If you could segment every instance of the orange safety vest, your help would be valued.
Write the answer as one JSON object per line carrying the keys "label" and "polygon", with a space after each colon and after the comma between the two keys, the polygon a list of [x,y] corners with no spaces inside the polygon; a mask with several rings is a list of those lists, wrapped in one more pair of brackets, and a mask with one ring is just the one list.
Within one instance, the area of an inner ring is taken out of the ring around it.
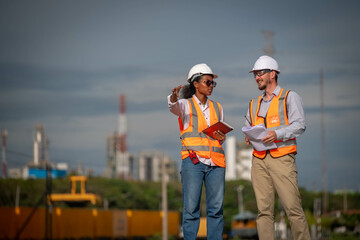
{"label": "orange safety vest", "polygon": [[[189,103],[190,115],[190,119],[189,126],[185,129],[180,117],[178,118],[182,142],[181,154],[183,160],[189,156],[189,152],[193,151],[199,156],[207,159],[211,158],[215,165],[221,167],[225,167],[225,156],[224,151],[219,141],[201,132],[208,127],[206,120],[203,113],[194,98],[187,99]],[[210,121],[210,125],[214,124],[220,120],[221,106],[219,103],[209,100]]]}
{"label": "orange safety vest", "polygon": [[[287,114],[286,101],[287,97],[290,90],[281,89],[279,96],[274,96],[271,102],[265,118],[258,116],[258,114],[260,107],[262,96],[259,96],[258,99],[252,99],[250,102],[249,110],[251,122],[251,126],[255,126],[263,123],[267,129],[273,131],[284,127],[290,124],[289,123]],[[296,154],[297,150],[296,142],[296,138],[285,141],[279,140],[275,141],[277,148],[268,150],[272,157],[280,157],[292,153]],[[258,151],[254,149],[253,154],[254,156],[262,159],[265,158],[267,151]]]}

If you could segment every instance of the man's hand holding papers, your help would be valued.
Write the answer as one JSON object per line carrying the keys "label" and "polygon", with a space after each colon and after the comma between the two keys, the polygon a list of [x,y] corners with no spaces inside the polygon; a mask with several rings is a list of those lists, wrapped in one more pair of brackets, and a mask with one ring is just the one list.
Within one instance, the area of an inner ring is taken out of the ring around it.
{"label": "man's hand holding papers", "polygon": [[254,148],[255,150],[260,151],[277,148],[277,147],[273,140],[275,138],[276,140],[276,133],[274,137],[273,134],[268,134],[271,132],[268,132],[264,125],[265,124],[259,124],[259,125],[251,127],[243,127],[242,130],[248,140]]}

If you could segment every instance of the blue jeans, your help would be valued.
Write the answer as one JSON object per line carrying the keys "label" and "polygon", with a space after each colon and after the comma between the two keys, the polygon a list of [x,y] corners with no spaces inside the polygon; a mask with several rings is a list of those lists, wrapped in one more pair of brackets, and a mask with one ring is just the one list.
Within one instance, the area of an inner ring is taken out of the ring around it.
{"label": "blue jeans", "polygon": [[225,187],[225,168],[214,166],[209,166],[199,162],[198,164],[194,165],[189,157],[182,160],[181,173],[183,208],[183,226],[184,240],[195,240],[198,232],[200,221],[200,204],[203,182],[205,182],[207,215],[207,240],[218,240],[223,239],[223,229],[224,225],[223,218],[223,203]]}

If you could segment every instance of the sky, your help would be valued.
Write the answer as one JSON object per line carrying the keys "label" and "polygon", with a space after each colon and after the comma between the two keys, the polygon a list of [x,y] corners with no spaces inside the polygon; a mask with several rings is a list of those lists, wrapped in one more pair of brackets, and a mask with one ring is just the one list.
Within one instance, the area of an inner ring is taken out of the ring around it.
{"label": "sky", "polygon": [[[318,191],[322,189],[322,162],[320,88],[320,69],[323,69],[324,89],[324,123],[327,189],[331,191],[343,188],[360,191],[360,157],[356,150],[359,143],[360,128],[356,125],[360,118],[359,76],[360,64],[360,28],[359,1],[271,1],[240,1],[236,0],[218,1],[137,1],[84,0],[72,1],[19,1],[1,0],[0,5],[0,128],[8,130],[7,149],[13,151],[7,154],[8,168],[22,166],[32,159],[34,126],[42,124],[50,141],[49,156],[53,163],[65,162],[75,169],[80,162],[86,168],[93,168],[99,176],[106,168],[106,137],[117,129],[119,94],[127,94],[128,144],[129,152],[135,155],[144,150],[161,150],[180,163],[180,144],[177,117],[169,112],[166,98],[173,87],[185,84],[188,72],[193,65],[206,62],[219,77],[217,86],[210,98],[222,104],[226,121],[236,129],[228,135],[236,137],[239,142],[245,140],[241,131],[249,101],[261,94],[249,71],[258,57],[264,54],[264,46],[272,44],[275,58],[280,65],[279,86],[297,92],[303,99],[307,125],[305,133],[298,138],[297,170],[299,186]],[[271,41],[265,38],[264,31],[274,32]]]}

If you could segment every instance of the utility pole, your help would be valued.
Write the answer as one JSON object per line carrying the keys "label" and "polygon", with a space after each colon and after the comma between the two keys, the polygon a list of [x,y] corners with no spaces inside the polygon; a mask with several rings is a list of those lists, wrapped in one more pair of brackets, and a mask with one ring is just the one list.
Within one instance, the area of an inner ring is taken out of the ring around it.
{"label": "utility pole", "polygon": [[345,185],[344,189],[344,193],[342,194],[344,194],[343,198],[344,204],[343,208],[344,214],[347,214],[348,209],[347,198],[347,189]]}
{"label": "utility pole", "polygon": [[242,213],[244,211],[243,200],[243,196],[242,191],[244,188],[244,186],[243,185],[239,185],[237,188],[238,198],[238,207],[239,213]]}
{"label": "utility pole", "polygon": [[321,135],[322,155],[322,188],[323,192],[322,201],[322,209],[323,214],[326,214],[327,212],[328,197],[327,194],[327,184],[326,163],[326,159],[325,138],[325,133],[324,112],[324,89],[323,84],[324,86],[323,79],[323,71],[324,70],[320,69],[320,88],[321,118]]}
{"label": "utility pole", "polygon": [[2,138],[2,174],[3,178],[7,178],[7,171],[6,154],[6,140],[8,133],[6,129],[4,130],[3,130],[1,134]]}
{"label": "utility pole", "polygon": [[50,196],[52,192],[52,169],[49,163],[46,163],[46,178],[45,195],[44,193],[45,199],[45,240],[52,239],[52,204],[48,201]]}
{"label": "utility pole", "polygon": [[167,240],[168,238],[168,212],[167,193],[167,175],[165,158],[165,154],[163,152],[162,163],[162,208],[163,212],[162,227],[162,238],[163,240]]}
{"label": "utility pole", "polygon": [[314,201],[313,212],[314,210],[314,216],[316,219],[316,225],[314,235],[315,238],[313,239],[321,239],[322,235],[321,220],[321,198],[315,198]]}
{"label": "utility pole", "polygon": [[20,188],[19,184],[17,184],[16,191],[15,206],[15,211],[16,215],[19,215],[20,213],[19,200],[20,202],[20,196],[21,186]]}

